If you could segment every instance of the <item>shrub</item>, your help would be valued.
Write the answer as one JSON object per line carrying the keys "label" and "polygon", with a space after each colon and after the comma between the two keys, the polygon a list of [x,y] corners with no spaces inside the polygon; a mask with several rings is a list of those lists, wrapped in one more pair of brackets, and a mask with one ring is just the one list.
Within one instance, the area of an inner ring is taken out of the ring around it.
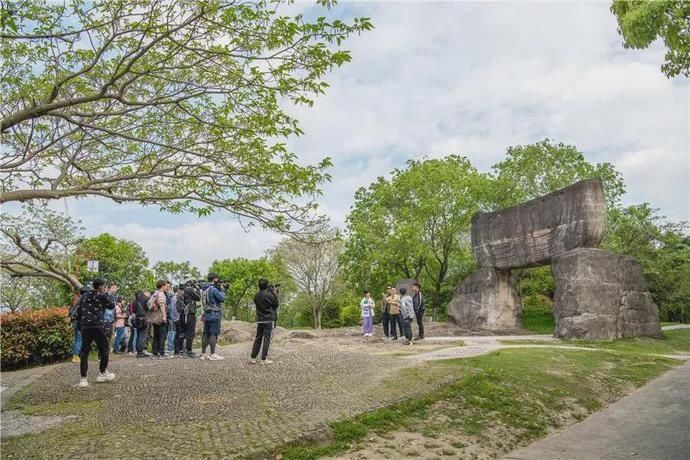
{"label": "shrub", "polygon": [[13,313],[5,313],[0,315],[0,341],[1,345],[0,356],[1,365],[5,369],[13,369],[35,365],[40,365],[62,360],[71,356],[73,343],[73,332],[68,316],[68,307],[35,310],[30,310]]}
{"label": "shrub", "polygon": [[539,294],[531,295],[524,297],[523,302],[523,310],[528,310],[549,313],[553,313],[553,301],[549,297]]}

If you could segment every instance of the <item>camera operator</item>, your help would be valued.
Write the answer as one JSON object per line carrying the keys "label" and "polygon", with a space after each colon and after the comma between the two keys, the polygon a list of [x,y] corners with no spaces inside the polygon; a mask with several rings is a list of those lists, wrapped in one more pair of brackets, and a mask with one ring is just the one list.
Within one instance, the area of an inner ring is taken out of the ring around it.
{"label": "camera operator", "polygon": [[189,281],[179,289],[177,296],[176,307],[179,314],[179,320],[177,324],[177,335],[175,343],[175,354],[178,355],[186,348],[186,353],[187,357],[194,358],[195,354],[192,349],[195,333],[197,302],[201,300],[201,286],[193,281]]}
{"label": "camera operator", "polygon": [[255,295],[254,300],[256,311],[257,331],[252,350],[251,355],[250,363],[256,364],[260,348],[262,353],[261,360],[261,364],[272,364],[273,362],[267,358],[269,348],[274,324],[277,320],[277,311],[279,304],[277,294],[277,286],[273,287],[269,285],[268,280],[263,278],[259,280],[259,292]]}
{"label": "camera operator", "polygon": [[[201,359],[206,360],[221,360],[225,358],[215,353],[218,335],[220,334],[221,316],[221,303],[225,300],[224,287],[220,283],[218,275],[214,273],[210,273],[207,278],[209,283],[202,285],[202,304],[204,307],[204,333],[202,337],[202,352]],[[208,344],[212,350],[210,355],[205,354]]]}

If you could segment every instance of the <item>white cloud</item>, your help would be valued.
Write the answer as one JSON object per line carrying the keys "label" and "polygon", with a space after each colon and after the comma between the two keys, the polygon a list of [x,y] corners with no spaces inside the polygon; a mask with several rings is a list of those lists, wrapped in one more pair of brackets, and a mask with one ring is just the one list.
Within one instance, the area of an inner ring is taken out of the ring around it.
{"label": "white cloud", "polygon": [[160,260],[188,261],[205,272],[214,260],[239,257],[256,258],[263,256],[266,249],[278,243],[280,238],[277,234],[254,228],[248,233],[236,222],[222,221],[218,222],[203,221],[182,225],[176,228],[167,228],[155,226],[144,226],[138,223],[130,223],[122,225],[106,224],[101,227],[101,231],[110,233],[118,237],[135,241],[143,247],[150,259],[151,265]]}
{"label": "white cloud", "polygon": [[[328,155],[334,159],[333,182],[325,186],[321,209],[330,215],[334,224],[342,227],[356,189],[403,165],[408,158],[437,157],[449,154],[467,154],[478,168],[487,169],[502,158],[508,146],[535,142],[547,137],[575,145],[593,162],[611,161],[624,175],[628,191],[626,203],[650,202],[673,220],[690,219],[690,157],[688,80],[668,80],[660,71],[664,50],[660,42],[645,50],[624,50],[608,2],[520,2],[401,2],[341,2],[332,12],[345,16],[370,16],[377,29],[347,41],[345,47],[352,51],[353,61],[326,77],[331,86],[310,109],[289,107],[289,111],[300,119],[305,135],[289,143],[303,163],[313,163]],[[215,258],[259,256],[280,237],[254,228],[247,234],[234,222],[162,215],[154,207],[142,211],[90,199],[76,211],[91,233],[106,231],[140,242],[153,261],[164,259],[189,260],[204,270]],[[309,7],[299,2],[294,8],[306,11]]]}

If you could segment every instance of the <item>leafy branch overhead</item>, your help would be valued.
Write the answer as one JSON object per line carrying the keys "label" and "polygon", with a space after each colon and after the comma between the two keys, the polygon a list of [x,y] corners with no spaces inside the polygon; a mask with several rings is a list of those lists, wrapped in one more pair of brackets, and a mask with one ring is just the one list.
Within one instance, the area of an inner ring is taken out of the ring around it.
{"label": "leafy branch overhead", "polygon": [[283,2],[207,0],[194,2],[131,0],[56,3],[47,1],[19,0],[5,3],[2,13],[2,101],[0,105],[3,159],[0,163],[2,202],[81,196],[102,196],[121,202],[156,204],[171,212],[193,211],[203,215],[219,208],[274,229],[296,233],[315,222],[313,199],[329,176],[325,170],[331,163],[328,157],[316,165],[302,165],[286,147],[283,140],[302,133],[296,121],[282,110],[286,103],[311,105],[314,98],[326,90],[325,74],[351,60],[348,52],[339,48],[344,39],[372,28],[369,18],[356,18],[350,24],[321,17],[309,21],[301,15],[285,17]]}

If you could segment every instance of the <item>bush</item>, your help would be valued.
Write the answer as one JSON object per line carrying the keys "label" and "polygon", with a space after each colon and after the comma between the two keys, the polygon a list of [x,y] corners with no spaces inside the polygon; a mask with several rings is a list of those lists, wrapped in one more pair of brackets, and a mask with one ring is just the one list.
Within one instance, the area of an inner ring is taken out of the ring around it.
{"label": "bush", "polygon": [[66,359],[72,355],[73,337],[73,331],[69,320],[67,307],[36,310],[30,310],[14,313],[5,313],[0,315],[0,340],[1,344],[0,359],[3,369],[13,369],[35,365],[41,365]]}

